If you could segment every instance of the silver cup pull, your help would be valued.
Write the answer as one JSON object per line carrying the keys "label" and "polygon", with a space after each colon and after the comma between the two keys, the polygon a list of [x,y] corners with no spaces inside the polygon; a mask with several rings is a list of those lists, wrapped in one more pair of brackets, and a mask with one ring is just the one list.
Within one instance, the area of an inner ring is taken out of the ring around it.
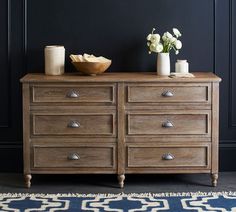
{"label": "silver cup pull", "polygon": [[173,123],[171,121],[167,121],[163,123],[162,126],[164,128],[170,128],[174,127]]}
{"label": "silver cup pull", "polygon": [[175,156],[170,153],[167,153],[163,155],[162,158],[164,160],[174,160],[175,157],[173,157]]}
{"label": "silver cup pull", "polygon": [[170,91],[164,91],[162,94],[163,97],[173,97],[175,95]]}
{"label": "silver cup pull", "polygon": [[69,154],[67,158],[69,159],[67,160],[79,160],[80,158],[80,156],[76,153],[72,153],[70,154]]}
{"label": "silver cup pull", "polygon": [[79,93],[78,92],[74,90],[70,90],[67,94],[66,96],[69,98],[79,98]]}
{"label": "silver cup pull", "polygon": [[70,128],[79,128],[80,127],[80,123],[77,121],[70,121],[67,126]]}

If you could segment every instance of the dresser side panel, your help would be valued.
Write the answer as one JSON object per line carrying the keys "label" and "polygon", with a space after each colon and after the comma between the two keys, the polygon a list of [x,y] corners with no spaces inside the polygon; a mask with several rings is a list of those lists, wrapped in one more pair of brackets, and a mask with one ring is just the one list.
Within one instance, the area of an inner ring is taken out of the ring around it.
{"label": "dresser side panel", "polygon": [[118,126],[118,161],[118,174],[121,175],[125,173],[125,114],[124,103],[125,105],[124,95],[125,91],[124,90],[124,83],[118,83],[118,91],[117,89],[118,94],[117,96],[118,98],[117,113],[118,120],[117,118]]}
{"label": "dresser side panel", "polygon": [[23,83],[22,86],[22,90],[23,100],[22,98],[23,104],[23,152],[24,170],[24,174],[30,174],[30,90],[29,83]]}
{"label": "dresser side panel", "polygon": [[219,83],[212,83],[212,88],[213,86],[212,93],[212,103],[213,101],[212,108],[212,173],[218,173],[218,169],[219,147]]}

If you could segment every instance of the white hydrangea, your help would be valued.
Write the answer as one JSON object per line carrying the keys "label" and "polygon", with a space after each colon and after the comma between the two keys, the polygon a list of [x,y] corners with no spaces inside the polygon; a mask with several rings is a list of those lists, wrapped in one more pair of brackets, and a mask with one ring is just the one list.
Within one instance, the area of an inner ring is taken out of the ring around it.
{"label": "white hydrangea", "polygon": [[156,46],[156,44],[155,43],[151,43],[151,45],[149,47],[151,52],[155,52]]}
{"label": "white hydrangea", "polygon": [[175,43],[177,39],[178,38],[172,37],[170,40],[171,43]]}
{"label": "white hydrangea", "polygon": [[174,44],[177,50],[181,49],[182,47],[182,42],[180,40],[176,40]]}
{"label": "white hydrangea", "polygon": [[155,51],[157,53],[159,53],[163,51],[163,46],[160,42],[157,46],[156,44]]}
{"label": "white hydrangea", "polygon": [[152,34],[150,34],[147,36],[147,40],[150,41],[152,36]]}
{"label": "white hydrangea", "polygon": [[178,39],[181,35],[180,31],[176,28],[173,28],[173,35],[169,32],[168,31],[163,34],[161,38],[160,34],[155,33],[154,35],[155,28],[153,28],[152,32],[149,34],[148,35],[146,39],[147,39],[147,45],[149,49],[149,54],[153,53],[151,52],[159,53],[163,52],[164,53],[168,53],[173,49],[177,55],[179,53],[179,49],[183,48],[182,47],[182,42],[179,40]]}
{"label": "white hydrangea", "polygon": [[171,39],[173,36],[171,33],[167,32],[166,33],[167,38]]}
{"label": "white hydrangea", "polygon": [[152,34],[150,41],[153,43],[159,43],[160,41],[160,35],[158,34]]}
{"label": "white hydrangea", "polygon": [[170,32],[165,32],[162,37],[162,40],[165,41],[169,40],[173,38],[172,34],[168,33]]}
{"label": "white hydrangea", "polygon": [[173,32],[174,34],[177,38],[181,36],[182,35],[178,29],[177,28],[173,28]]}

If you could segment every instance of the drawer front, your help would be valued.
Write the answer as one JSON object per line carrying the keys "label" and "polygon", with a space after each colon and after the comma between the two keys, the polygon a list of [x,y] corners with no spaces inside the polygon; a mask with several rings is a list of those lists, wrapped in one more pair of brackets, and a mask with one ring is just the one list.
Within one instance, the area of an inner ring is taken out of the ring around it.
{"label": "drawer front", "polygon": [[127,131],[127,135],[197,135],[210,136],[211,132],[211,120],[210,111],[173,111],[175,112],[168,111],[163,112],[151,112],[147,113],[141,112],[130,112],[127,116],[127,124],[128,122]]}
{"label": "drawer front", "polygon": [[128,85],[127,92],[128,99],[127,97],[128,104],[129,103],[154,103],[161,102],[166,103],[171,102],[182,103],[186,102],[187,103],[210,103],[211,101],[211,85],[209,84],[198,84],[184,85],[186,84],[176,85],[177,84],[167,86],[166,84],[160,85],[156,85],[144,84],[142,85]]}
{"label": "drawer front", "polygon": [[31,88],[31,101],[34,103],[69,103],[67,102],[74,103],[115,103],[115,84],[108,84],[102,85],[104,84],[96,85],[69,85],[59,84],[57,85],[51,84],[49,85],[33,85]]}
{"label": "drawer front", "polygon": [[127,164],[128,168],[137,167],[142,167],[147,168],[154,167],[158,168],[169,167],[184,167],[209,168],[210,164],[210,146],[206,145],[206,146],[167,146],[154,146],[150,147],[146,146],[138,147],[140,146],[128,146],[127,153],[128,154],[127,159]]}
{"label": "drawer front", "polygon": [[53,135],[51,136],[60,135],[64,135],[93,136],[115,136],[116,132],[115,119],[115,113],[108,113],[104,114],[100,113],[94,113],[72,114],[56,114],[34,113],[31,115],[32,125],[32,135],[36,136],[39,135]]}
{"label": "drawer front", "polygon": [[51,146],[35,145],[31,148],[33,148],[33,165],[32,163],[33,168],[65,168],[82,167],[87,168],[85,167],[92,168],[115,168],[116,164],[115,150],[115,146],[99,146],[101,147],[91,146]]}

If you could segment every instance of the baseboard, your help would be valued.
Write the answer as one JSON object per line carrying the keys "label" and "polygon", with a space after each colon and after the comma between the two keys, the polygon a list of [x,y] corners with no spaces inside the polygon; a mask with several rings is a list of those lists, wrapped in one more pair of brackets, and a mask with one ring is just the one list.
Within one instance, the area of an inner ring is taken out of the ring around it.
{"label": "baseboard", "polygon": [[221,171],[236,171],[236,165],[235,161],[236,155],[236,141],[234,140],[222,140],[220,141],[219,150],[219,160],[220,166],[219,164],[220,170]]}
{"label": "baseboard", "polygon": [[8,142],[11,144],[0,144],[0,172],[16,172],[18,173],[23,172],[23,149],[21,144],[17,143],[18,144],[14,143],[15,144]]}

